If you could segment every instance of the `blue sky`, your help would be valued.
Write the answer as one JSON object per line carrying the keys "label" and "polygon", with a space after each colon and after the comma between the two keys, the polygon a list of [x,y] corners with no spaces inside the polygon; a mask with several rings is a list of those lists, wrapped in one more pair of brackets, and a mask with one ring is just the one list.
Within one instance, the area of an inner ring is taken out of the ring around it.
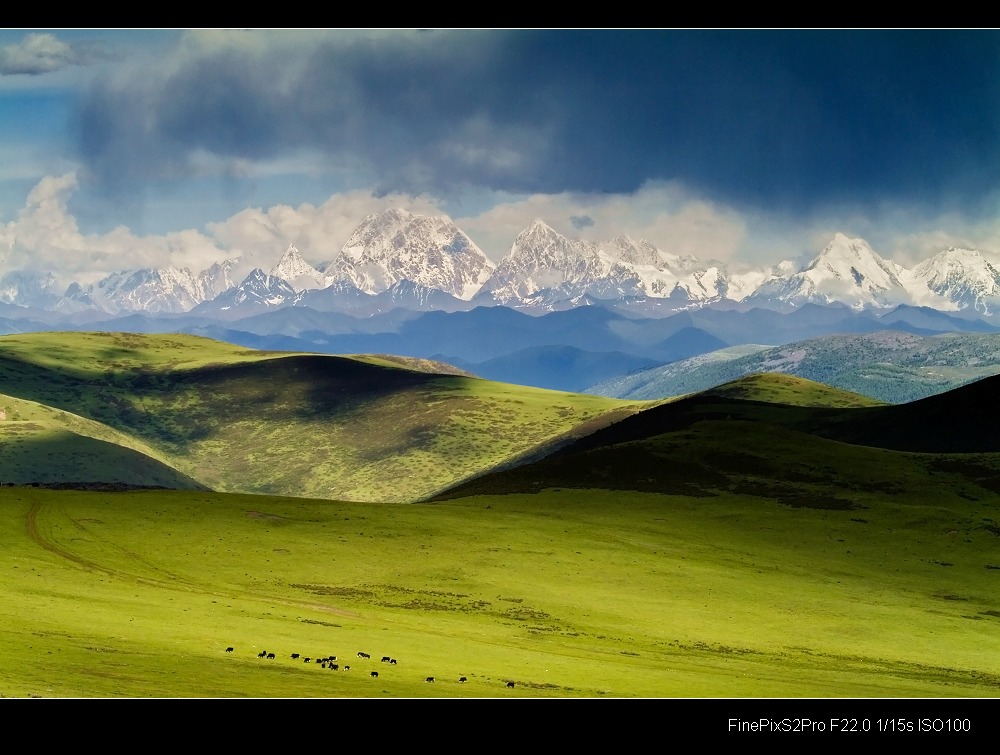
{"label": "blue sky", "polygon": [[665,251],[744,265],[815,255],[837,231],[867,239],[879,253],[908,266],[951,245],[1000,253],[1000,30],[77,30],[0,29],[0,273],[27,267],[46,267],[83,282],[115,270],[170,264],[197,269],[230,255],[268,268],[292,242],[315,264],[332,259],[365,214],[392,207],[450,215],[495,262],[535,216],[570,236],[602,241],[621,233],[648,240]]}

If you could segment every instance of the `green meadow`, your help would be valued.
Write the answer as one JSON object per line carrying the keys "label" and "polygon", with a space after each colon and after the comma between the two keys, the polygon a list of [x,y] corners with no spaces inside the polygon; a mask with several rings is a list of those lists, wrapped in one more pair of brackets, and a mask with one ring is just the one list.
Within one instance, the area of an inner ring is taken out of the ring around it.
{"label": "green meadow", "polygon": [[[432,504],[379,504],[173,491],[105,493],[5,487],[0,493],[5,619],[1,628],[0,695],[54,697],[993,697],[1000,691],[1000,570],[996,529],[984,523],[982,504],[865,501],[851,511],[793,508],[752,496],[689,497],[618,491],[562,490],[533,495],[479,496]],[[337,671],[301,659],[338,656]]]}
{"label": "green meadow", "polygon": [[[55,335],[0,338],[4,419],[0,420],[0,572],[5,621],[0,622],[0,695],[5,697],[414,698],[993,698],[1000,694],[1000,460],[987,431],[975,435],[976,450],[929,451],[938,433],[924,420],[943,411],[955,427],[990,423],[992,410],[972,401],[991,386],[971,386],[905,410],[788,376],[756,376],[670,402],[636,403],[528,389],[448,374],[434,364],[252,352],[194,338],[95,334]],[[886,417],[909,428],[906,450],[872,430]],[[354,501],[316,493],[319,479],[354,492]],[[335,655],[337,669],[315,663]]]}

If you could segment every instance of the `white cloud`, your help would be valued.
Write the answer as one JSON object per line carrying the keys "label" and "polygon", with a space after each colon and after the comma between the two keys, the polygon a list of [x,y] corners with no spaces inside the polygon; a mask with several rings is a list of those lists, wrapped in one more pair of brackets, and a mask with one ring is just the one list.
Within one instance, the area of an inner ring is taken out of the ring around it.
{"label": "white cloud", "polygon": [[[730,260],[738,254],[746,238],[745,221],[738,213],[692,196],[675,184],[650,184],[631,194],[568,194],[534,195],[501,203],[478,215],[456,219],[457,224],[470,235],[495,262],[506,253],[516,236],[536,218],[540,218],[559,232],[569,237],[593,241],[605,241],[622,234],[648,241],[664,251],[677,254],[690,254],[702,259]],[[581,228],[578,220],[583,215],[592,221]]]}
{"label": "white cloud", "polygon": [[208,230],[221,246],[243,255],[247,273],[253,266],[267,270],[276,263],[289,244],[294,244],[310,263],[319,265],[333,260],[366,215],[392,208],[400,208],[419,214],[442,214],[439,205],[431,198],[399,195],[375,196],[369,191],[359,190],[334,195],[319,206],[303,204],[296,208],[286,205],[276,205],[265,210],[260,208],[247,209],[219,223],[208,224]]}
{"label": "white cloud", "polygon": [[[991,260],[1000,261],[1000,219],[995,215],[976,220],[960,212],[945,210],[937,214],[905,205],[887,202],[875,208],[835,209],[828,210],[822,221],[813,222],[810,227],[826,229],[823,239],[816,238],[817,250],[822,248],[837,230],[849,236],[863,238],[882,256],[910,268],[943,250],[952,247],[978,250]],[[803,228],[806,223],[800,222],[796,225]]]}
{"label": "white cloud", "polygon": [[20,43],[0,47],[0,74],[7,75],[21,74],[34,75],[51,72],[83,62],[71,45],[48,33],[27,34]]}
{"label": "white cloud", "polygon": [[889,203],[880,207],[835,207],[810,217],[790,217],[783,215],[745,212],[700,198],[678,183],[649,183],[632,194],[552,194],[510,198],[494,197],[496,204],[480,213],[454,217],[456,221],[495,263],[507,253],[515,237],[537,217],[568,237],[602,242],[621,234],[648,241],[663,251],[682,255],[689,254],[705,262],[720,261],[735,269],[773,265],[787,259],[803,263],[816,256],[838,232],[865,239],[882,256],[909,268],[950,246],[975,249],[1000,264],[1000,217],[974,222],[959,213],[943,213],[932,218],[923,210]]}
{"label": "white cloud", "polygon": [[196,273],[223,259],[240,255],[244,274],[254,267],[270,270],[290,243],[296,245],[307,259],[317,264],[332,261],[365,215],[397,206],[419,214],[441,214],[441,208],[430,198],[393,195],[378,197],[365,190],[336,194],[320,205],[278,205],[265,209],[247,209],[219,223],[208,224],[208,234],[188,229],[160,235],[138,236],[122,225],[104,233],[84,234],[69,211],[67,202],[79,186],[75,173],[45,177],[31,191],[16,220],[0,226],[0,248],[3,252],[2,270],[50,270],[64,286],[75,280],[86,285],[114,272],[150,267],[187,267]]}
{"label": "white cloud", "polygon": [[56,177],[49,176],[41,180],[30,193],[17,218],[0,228],[0,245],[4,251],[3,268],[7,270],[51,271],[63,287],[74,280],[84,284],[92,283],[111,272],[155,266],[187,266],[198,272],[226,254],[213,240],[196,231],[187,230],[156,236],[137,236],[122,225],[106,233],[88,235],[80,232],[76,220],[68,211],[67,201],[79,186],[75,174],[71,173]]}
{"label": "white cloud", "polygon": [[[704,262],[719,260],[736,267],[774,264],[785,259],[803,259],[815,256],[837,232],[866,239],[879,254],[909,267],[950,246],[978,249],[992,259],[1000,259],[1000,218],[972,224],[955,214],[928,219],[904,208],[883,208],[879,216],[885,224],[860,214],[800,221],[747,215],[696,197],[676,184],[656,184],[627,195],[594,195],[560,194],[509,198],[478,214],[453,219],[496,263],[507,253],[515,237],[538,217],[569,237],[603,242],[621,234],[647,240],[668,253],[693,255]],[[0,272],[27,270],[52,272],[63,287],[73,281],[88,285],[111,273],[150,267],[186,267],[196,274],[217,261],[238,256],[243,260],[235,276],[245,275],[253,266],[270,270],[290,243],[296,245],[309,262],[319,265],[333,260],[366,215],[396,207],[420,214],[442,214],[440,202],[431,196],[377,195],[368,189],[338,193],[321,204],[283,205],[246,209],[220,222],[208,224],[206,233],[190,229],[159,235],[137,235],[124,225],[102,233],[83,234],[67,204],[79,187],[75,172],[43,178],[30,192],[16,219],[0,226]]]}

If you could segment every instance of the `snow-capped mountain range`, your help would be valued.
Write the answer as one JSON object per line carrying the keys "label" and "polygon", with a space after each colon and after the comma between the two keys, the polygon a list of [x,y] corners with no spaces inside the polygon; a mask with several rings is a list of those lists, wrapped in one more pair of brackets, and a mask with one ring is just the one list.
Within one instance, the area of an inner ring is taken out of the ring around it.
{"label": "snow-capped mountain range", "polygon": [[236,259],[229,259],[214,264],[195,276],[189,269],[172,267],[115,273],[84,289],[80,284],[71,284],[63,298],[77,305],[75,309],[94,308],[114,314],[137,311],[143,311],[156,314],[189,311],[199,303],[216,297],[233,288],[232,272],[237,263]]}
{"label": "snow-capped mountain range", "polygon": [[345,244],[338,257],[323,267],[327,285],[340,281],[349,282],[364,292],[378,294],[403,280],[441,291],[466,301],[477,293],[493,272],[493,265],[479,247],[446,216],[422,216],[396,209],[367,216]]}
{"label": "snow-capped mountain range", "polygon": [[191,313],[229,317],[289,306],[308,306],[322,311],[369,312],[395,308],[460,310],[495,305],[545,312],[607,300],[656,303],[664,313],[722,303],[789,311],[806,303],[845,305],[855,310],[884,310],[904,304],[985,317],[1000,313],[1000,272],[977,250],[949,248],[909,270],[880,256],[863,240],[838,233],[816,257],[802,267],[787,261],[773,267],[737,273],[693,258],[664,252],[648,242],[623,236],[601,243],[569,239],[538,219],[516,237],[508,253],[495,267],[477,245],[446,216],[422,216],[398,209],[367,216],[333,260],[312,263],[291,243],[269,273],[257,268],[238,283],[231,279],[240,259],[221,260],[200,273],[173,267],[117,272],[88,287],[75,283],[57,294],[52,274],[12,270],[0,276],[0,302],[58,312],[142,313]]}
{"label": "snow-capped mountain range", "polygon": [[661,251],[645,241],[635,241],[627,236],[619,236],[609,242],[597,243],[570,240],[539,220],[535,221],[516,238],[509,252],[481,287],[474,300],[516,307],[531,303],[544,306],[588,296],[598,299],[612,299],[642,297],[677,298],[694,301],[710,300],[724,296],[723,278],[716,267],[699,268],[696,258],[671,255]]}

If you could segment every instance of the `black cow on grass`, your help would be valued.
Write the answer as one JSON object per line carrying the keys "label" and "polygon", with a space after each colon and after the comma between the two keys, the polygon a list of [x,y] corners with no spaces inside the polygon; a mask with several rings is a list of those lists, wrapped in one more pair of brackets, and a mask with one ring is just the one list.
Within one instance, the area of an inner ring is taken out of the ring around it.
{"label": "black cow on grass", "polygon": [[370,654],[362,652],[358,652],[357,655],[360,658],[370,659]]}
{"label": "black cow on grass", "polygon": [[234,652],[234,647],[227,647],[225,652],[230,653]]}
{"label": "black cow on grass", "polygon": [[432,676],[428,677],[427,677],[425,681],[429,683],[433,683],[434,681],[434,677]]}
{"label": "black cow on grass", "polygon": [[267,659],[274,659],[276,658],[275,653],[271,652],[273,653],[268,653],[266,656]]}
{"label": "black cow on grass", "polygon": [[265,658],[267,654],[266,650],[262,650],[261,652],[257,654],[258,659],[259,658]]}
{"label": "black cow on grass", "polygon": [[391,658],[387,656],[385,656],[381,658],[381,662],[386,663],[390,662],[391,660]]}
{"label": "black cow on grass", "polygon": [[459,678],[459,682],[462,683],[468,682],[467,681],[467,677],[463,676]]}
{"label": "black cow on grass", "polygon": [[292,659],[298,659],[300,656],[300,654],[298,653],[294,653],[289,657]]}
{"label": "black cow on grass", "polygon": [[370,675],[374,678],[377,678],[379,674],[378,673],[377,671],[371,671]]}
{"label": "black cow on grass", "polygon": [[509,688],[513,688],[515,687],[515,683],[513,681],[509,681],[506,683],[506,687]]}

